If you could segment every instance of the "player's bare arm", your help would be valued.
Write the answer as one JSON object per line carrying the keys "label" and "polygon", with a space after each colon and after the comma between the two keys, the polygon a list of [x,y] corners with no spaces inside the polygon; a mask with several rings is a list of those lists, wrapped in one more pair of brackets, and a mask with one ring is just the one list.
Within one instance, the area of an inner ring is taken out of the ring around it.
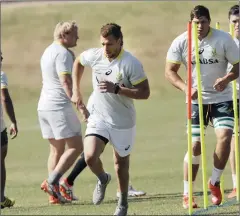
{"label": "player's bare arm", "polygon": [[142,82],[136,85],[133,86],[135,87],[131,89],[124,87],[120,87],[118,94],[123,95],[129,97],[133,99],[148,99],[150,95],[150,89],[148,79],[147,79]]}
{"label": "player's bare arm", "polygon": [[170,83],[178,89],[184,92],[185,92],[186,86],[186,85],[182,79],[178,74],[179,68],[180,68],[180,64],[173,63],[169,62],[166,62],[165,71],[165,76]]}
{"label": "player's bare arm", "polygon": [[103,93],[110,92],[108,93],[113,93],[126,96],[127,97],[134,99],[148,99],[150,95],[150,90],[148,81],[147,79],[142,82],[136,85],[134,85],[134,88],[128,88],[114,84],[113,82],[106,81],[102,81],[98,84],[99,90]]}
{"label": "player's bare arm", "polygon": [[222,78],[217,79],[213,87],[218,91],[220,91],[220,92],[224,90],[230,82],[238,78],[239,76],[239,63],[235,64],[234,63],[232,70],[226,75]]}
{"label": "player's bare arm", "polygon": [[82,104],[82,99],[80,91],[80,83],[84,70],[84,66],[80,63],[79,59],[77,59],[74,61],[73,68],[72,76],[73,86],[73,91],[72,102],[78,105]]}
{"label": "player's bare arm", "polygon": [[70,74],[63,74],[62,76],[61,74],[59,78],[65,92],[70,99],[72,98],[72,79]]}
{"label": "player's bare arm", "polygon": [[83,116],[84,119],[82,119],[86,122],[90,114],[89,113],[83,102],[82,97],[80,91],[80,84],[81,80],[84,70],[84,66],[80,63],[79,59],[77,59],[74,61],[73,68],[72,76],[73,88],[73,92],[71,100],[76,106],[77,108]]}
{"label": "player's bare arm", "polygon": [[1,101],[4,108],[11,122],[10,129],[9,128],[11,137],[13,139],[17,136],[18,132],[17,123],[15,115],[13,103],[8,90],[7,88],[3,88],[5,89],[1,89]]}
{"label": "player's bare arm", "polygon": [[[166,62],[165,71],[165,76],[168,81],[174,86],[178,89],[184,92],[185,92],[186,96],[188,94],[187,90],[187,86],[183,80],[178,74],[179,68],[180,68],[180,64],[178,64],[170,62]],[[197,89],[192,89],[192,94],[191,92],[192,98],[193,100],[197,99]]]}

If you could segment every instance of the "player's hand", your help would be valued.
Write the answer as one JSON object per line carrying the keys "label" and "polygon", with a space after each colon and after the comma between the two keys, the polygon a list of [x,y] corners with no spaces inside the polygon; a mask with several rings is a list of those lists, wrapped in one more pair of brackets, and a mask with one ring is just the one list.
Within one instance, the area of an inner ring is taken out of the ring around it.
{"label": "player's hand", "polygon": [[229,83],[229,81],[225,78],[219,78],[215,81],[215,85],[214,83],[213,88],[217,91],[221,92],[226,88]]}
{"label": "player's hand", "polygon": [[86,122],[88,121],[88,116],[89,118],[90,114],[88,110],[84,104],[80,105],[78,107],[79,112],[81,113],[83,117],[83,121]]}
{"label": "player's hand", "polygon": [[83,104],[82,99],[81,93],[78,91],[73,91],[72,98],[71,99],[72,103],[74,103],[75,104],[77,109]]}
{"label": "player's hand", "polygon": [[111,93],[115,93],[115,91],[116,87],[114,83],[109,81],[101,81],[100,83],[99,81],[98,87],[100,91],[100,92],[105,93],[107,92]]}
{"label": "player's hand", "polygon": [[10,135],[11,139],[13,139],[17,137],[18,131],[17,124],[16,123],[12,123],[10,126],[9,131],[10,131]]}
{"label": "player's hand", "polygon": [[[191,90],[191,98],[192,100],[196,100],[198,97],[198,93],[197,89],[193,88]],[[186,89],[184,90],[187,98],[188,98],[188,88],[184,88]]]}

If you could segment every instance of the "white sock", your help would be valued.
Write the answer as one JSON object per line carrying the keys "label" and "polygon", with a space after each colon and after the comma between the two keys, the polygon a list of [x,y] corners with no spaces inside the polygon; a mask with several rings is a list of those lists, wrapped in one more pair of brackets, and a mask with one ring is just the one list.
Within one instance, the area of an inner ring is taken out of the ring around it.
{"label": "white sock", "polygon": [[[185,181],[184,179],[184,191],[183,195],[187,195],[189,191],[188,185],[189,187],[188,181]],[[194,190],[194,185],[195,181],[193,181],[192,184],[193,192]]]}
{"label": "white sock", "polygon": [[236,180],[236,174],[232,174],[233,188],[236,188],[236,182],[237,178]]}
{"label": "white sock", "polygon": [[220,182],[220,178],[223,172],[223,170],[218,169],[214,167],[212,171],[211,182],[212,185],[215,185],[216,182]]}

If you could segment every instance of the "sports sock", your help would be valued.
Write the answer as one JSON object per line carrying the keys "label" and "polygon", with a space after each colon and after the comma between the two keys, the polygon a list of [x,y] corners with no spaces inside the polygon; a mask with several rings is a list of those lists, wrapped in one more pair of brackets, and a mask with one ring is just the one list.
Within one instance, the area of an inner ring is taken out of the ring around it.
{"label": "sports sock", "polygon": [[87,167],[87,165],[85,161],[84,153],[82,153],[81,156],[74,167],[70,174],[68,175],[67,180],[68,184],[72,186],[73,185],[75,180],[80,173]]}

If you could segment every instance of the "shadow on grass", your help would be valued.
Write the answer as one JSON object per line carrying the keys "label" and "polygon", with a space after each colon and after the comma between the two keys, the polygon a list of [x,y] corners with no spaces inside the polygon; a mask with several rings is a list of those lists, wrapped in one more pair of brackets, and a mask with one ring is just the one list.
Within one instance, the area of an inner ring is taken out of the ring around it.
{"label": "shadow on grass", "polygon": [[[232,206],[236,206],[240,204],[235,200],[231,200],[226,202],[225,202],[221,205],[220,206],[212,205],[210,206],[206,209],[201,209],[194,211],[195,212],[191,215],[204,215],[211,212],[212,211],[222,208]],[[236,210],[230,211],[228,209],[228,212],[218,213],[220,212],[213,214],[215,213],[211,213],[211,215],[239,215],[239,211],[234,211]]]}
{"label": "shadow on grass", "polygon": [[[156,194],[148,195],[141,197],[133,197],[129,198],[129,203],[134,202],[141,202],[158,200],[163,199],[172,199],[170,200],[182,198],[182,193],[166,193],[164,194]],[[209,206],[208,209],[201,209],[197,210],[192,214],[195,215],[201,215],[217,208],[221,208],[223,207],[237,205],[237,204],[236,200],[232,200],[225,202],[223,205],[219,206]],[[69,208],[69,206],[75,207],[73,206],[80,206],[82,205],[89,206],[94,204],[90,201],[81,201],[79,202],[73,202],[69,204],[65,204],[59,205],[57,206],[62,206],[64,209],[64,207]],[[46,204],[38,205],[40,204],[36,205],[31,205],[31,208],[32,207],[40,209],[45,208],[51,207],[54,205]],[[102,205],[111,204],[117,203],[117,198],[115,199],[105,200],[102,204]],[[21,206],[15,206],[14,208],[15,210],[20,209],[28,209],[30,206],[27,207]],[[196,196],[202,196],[203,194],[203,192],[197,192],[192,195]],[[228,190],[224,190],[224,192],[225,194],[230,192],[232,190],[226,189]],[[232,212],[228,214],[235,214],[235,212]],[[208,194],[209,195],[210,195],[209,191]]]}

